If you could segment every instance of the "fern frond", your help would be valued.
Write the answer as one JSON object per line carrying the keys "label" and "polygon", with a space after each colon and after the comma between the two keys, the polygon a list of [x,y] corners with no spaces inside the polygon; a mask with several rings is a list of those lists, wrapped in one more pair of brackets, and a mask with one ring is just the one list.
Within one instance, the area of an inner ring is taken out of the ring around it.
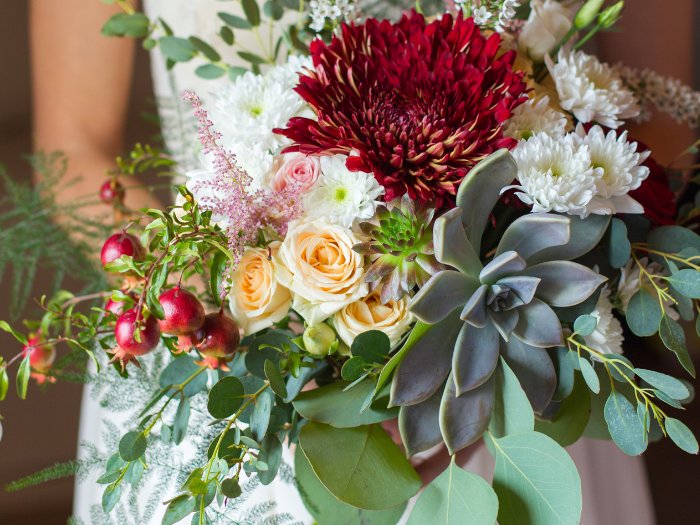
{"label": "fern frond", "polygon": [[76,460],[72,460],[62,463],[58,463],[10,483],[5,486],[6,492],[14,492],[55,480],[75,476],[80,466],[80,462]]}

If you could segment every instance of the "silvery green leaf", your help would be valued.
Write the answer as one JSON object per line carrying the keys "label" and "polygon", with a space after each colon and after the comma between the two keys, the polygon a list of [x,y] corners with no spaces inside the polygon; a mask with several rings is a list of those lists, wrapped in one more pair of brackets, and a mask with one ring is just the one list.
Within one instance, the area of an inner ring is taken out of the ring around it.
{"label": "silvery green leaf", "polygon": [[565,347],[559,347],[549,352],[556,370],[557,384],[555,392],[553,396],[553,401],[561,401],[567,398],[572,392],[574,385],[574,367],[570,355],[572,355]]}
{"label": "silvery green leaf", "polygon": [[535,412],[540,415],[550,402],[555,391],[557,380],[553,363],[546,350],[528,345],[515,338],[511,338],[506,344],[502,345],[501,352],[506,361],[517,377]]}
{"label": "silvery green leaf", "polygon": [[516,433],[532,431],[535,424],[534,415],[529,401],[516,376],[502,357],[501,364],[495,372],[495,400],[494,411],[489,426],[490,432],[497,438]]}
{"label": "silvery green leaf", "polygon": [[[649,247],[657,251],[668,253],[677,253],[689,249],[700,250],[700,236],[696,233],[686,228],[679,226],[673,225],[671,226],[664,226],[654,229],[650,234],[647,240]],[[655,260],[662,264],[666,264],[664,257],[652,255]]]}
{"label": "silvery green leaf", "polygon": [[598,376],[590,362],[587,358],[583,356],[579,356],[579,362],[580,370],[586,383],[591,391],[597,394],[600,392],[600,382]]}
{"label": "silvery green leaf", "polygon": [[517,337],[529,345],[544,348],[559,346],[563,345],[563,338],[561,324],[554,311],[545,303],[536,298],[532,302],[519,308],[519,321],[513,333]]}
{"label": "silvery green leaf", "polygon": [[582,435],[589,421],[591,408],[591,395],[588,388],[580,377],[577,377],[570,395],[559,405],[557,410],[549,420],[536,420],[535,429],[547,435],[553,439],[560,445],[566,447],[576,442]]}
{"label": "silvery green leaf", "polygon": [[616,390],[613,390],[610,394],[605,404],[604,415],[611,437],[620,450],[629,455],[639,455],[647,448],[646,432],[642,422],[640,420],[635,409],[627,398]]}
{"label": "silvery green leaf", "polygon": [[507,251],[497,256],[483,268],[479,275],[479,280],[485,284],[494,284],[500,279],[507,276],[519,273],[525,269],[527,265],[526,261],[515,251]]}
{"label": "silvery green leaf", "polygon": [[489,289],[488,285],[482,285],[474,292],[465,305],[460,315],[461,319],[477,327],[483,327],[487,321],[487,308],[486,301]]}
{"label": "silvery green leaf", "polygon": [[499,255],[508,251],[517,251],[524,259],[528,260],[536,256],[545,249],[566,244],[570,239],[570,219],[564,216],[546,213],[531,213],[515,220],[505,231],[498,246],[496,254]]}
{"label": "silvery green leaf", "polygon": [[458,269],[463,273],[475,276],[480,272],[482,265],[478,255],[467,238],[462,221],[462,209],[454,208],[441,216],[435,221],[433,232],[433,240],[436,259],[440,262]]}
{"label": "silvery green leaf", "polygon": [[665,374],[651,370],[635,368],[635,371],[638,376],[652,386],[662,391],[675,400],[683,400],[689,397],[690,393],[685,384],[679,380],[675,378]]}
{"label": "silvery green leaf", "polygon": [[409,309],[419,320],[429,324],[434,324],[443,320],[449,313],[465,304],[479,286],[476,280],[456,271],[450,270],[445,270],[431,277],[429,281],[423,286],[410,302]]}
{"label": "silvery green leaf", "polygon": [[662,310],[658,298],[645,288],[642,287],[632,296],[629,302],[625,313],[627,324],[634,334],[643,337],[650,336],[656,333],[659,329],[662,316]]}
{"label": "silvery green leaf", "polygon": [[686,268],[673,273],[668,277],[668,281],[673,287],[673,288],[689,298],[696,299],[700,298],[700,272],[690,268]]}
{"label": "silvery green leaf", "polygon": [[661,320],[659,331],[662,341],[667,348],[675,353],[678,360],[681,364],[689,373],[693,377],[695,377],[695,367],[693,361],[690,356],[687,349],[684,330],[678,322],[664,315]]}
{"label": "silvery green leaf", "polygon": [[508,341],[519,320],[519,312],[517,308],[501,311],[496,311],[490,310],[488,313],[491,321],[501,336],[506,341]]}
{"label": "silvery green leaf", "polygon": [[440,406],[439,418],[441,432],[449,453],[453,454],[475,442],[481,437],[488,426],[493,409],[495,392],[494,388],[495,382],[493,374],[487,381],[478,387],[457,397],[453,378],[449,376],[444,390]]}
{"label": "silvery green leaf", "polygon": [[501,149],[477,164],[460,185],[456,199],[456,205],[462,209],[462,220],[466,229],[467,235],[477,254],[480,250],[482,235],[493,207],[499,200],[502,188],[513,182],[517,176],[517,166],[511,154],[505,149]]}
{"label": "silvery green leaf", "polygon": [[587,299],[607,278],[580,264],[568,261],[550,261],[529,267],[522,274],[542,279],[537,288],[536,296],[548,304],[557,307],[567,307],[576,305]]}
{"label": "silvery green leaf", "polygon": [[398,425],[402,440],[408,456],[427,450],[443,442],[439,424],[439,412],[442,395],[442,389],[438,389],[430,398],[418,404],[400,407],[398,419]]}
{"label": "silvery green leaf", "polygon": [[614,268],[620,268],[624,266],[630,258],[631,254],[631,245],[627,235],[627,228],[624,222],[617,218],[612,218],[610,227],[609,250],[609,263]]}
{"label": "silvery green leaf", "polygon": [[536,277],[532,277],[524,275],[517,276],[510,276],[503,278],[498,281],[498,284],[507,287],[521,300],[523,304],[527,304],[532,301],[541,280]]}
{"label": "silvery green leaf", "polygon": [[415,344],[406,354],[396,369],[392,380],[390,406],[401,406],[417,404],[429,398],[443,383],[451,368],[452,355],[456,339],[463,324],[458,315],[457,310],[441,322],[431,327]]}
{"label": "silvery green leaf", "polygon": [[673,286],[670,286],[669,291],[671,295],[676,302],[675,306],[682,319],[686,321],[691,321],[695,319],[695,314],[694,301],[674,288]]}
{"label": "silvery green leaf", "polygon": [[478,328],[464,323],[457,338],[452,359],[452,374],[458,396],[484,383],[492,374],[498,363],[500,336],[493,323],[487,322],[483,328]]}
{"label": "silvery green leaf", "polygon": [[665,420],[665,427],[669,436],[678,447],[691,454],[698,454],[698,442],[690,429],[682,422],[676,419],[667,417]]}
{"label": "silvery green leaf", "polygon": [[574,323],[574,330],[577,334],[585,337],[590,335],[594,332],[597,325],[597,318],[591,315],[582,315],[577,318]]}
{"label": "silvery green leaf", "polygon": [[590,215],[585,219],[581,219],[577,217],[569,217],[570,223],[570,238],[567,243],[559,246],[554,246],[543,250],[528,259],[528,263],[532,265],[545,261],[558,260],[574,260],[592,251],[601,241],[608,227],[610,220],[610,216],[604,215]]}

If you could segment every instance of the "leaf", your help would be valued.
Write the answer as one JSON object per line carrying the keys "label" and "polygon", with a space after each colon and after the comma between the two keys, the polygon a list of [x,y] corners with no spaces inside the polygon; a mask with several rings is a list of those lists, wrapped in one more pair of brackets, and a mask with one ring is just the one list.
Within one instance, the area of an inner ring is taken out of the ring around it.
{"label": "leaf", "polygon": [[378,511],[369,511],[352,506],[337,499],[320,481],[312,469],[308,460],[300,448],[297,448],[294,457],[294,471],[296,484],[305,507],[316,521],[321,524],[344,525],[394,525],[398,523],[404,511],[405,505],[400,505],[391,509]]}
{"label": "leaf", "polygon": [[[686,249],[692,248],[696,250],[700,250],[700,236],[689,229],[673,225],[675,226],[664,226],[654,229],[649,235],[647,241],[649,247],[656,251],[671,254],[679,253]],[[659,263],[665,264],[665,259],[661,256],[651,255]]]}
{"label": "leaf", "polygon": [[520,341],[516,337],[511,337],[507,344],[502,347],[502,355],[519,380],[521,386],[527,395],[535,414],[541,414],[550,402],[556,388],[557,380],[556,373],[551,358],[546,350],[528,345]]}
{"label": "leaf", "polygon": [[475,327],[467,323],[463,324],[455,344],[455,348],[452,358],[452,375],[458,396],[484,383],[493,373],[498,363],[500,344],[500,336],[494,324],[489,322],[482,328]]}
{"label": "leaf", "polygon": [[555,392],[551,401],[561,401],[568,397],[571,393],[574,385],[574,366],[572,356],[578,363],[578,356],[568,351],[568,349],[562,347],[558,347],[549,352],[556,370],[557,384]]}
{"label": "leaf", "polygon": [[30,354],[28,353],[22,360],[18,368],[16,379],[16,387],[17,393],[20,399],[26,399],[29,380],[31,375]]}
{"label": "leaf", "polygon": [[656,333],[659,329],[662,317],[662,310],[658,298],[654,296],[645,288],[641,288],[631,297],[625,314],[627,323],[634,334],[643,337],[651,336]]}
{"label": "leaf", "polygon": [[609,251],[609,259],[610,265],[614,268],[620,268],[624,266],[631,257],[631,245],[627,235],[627,227],[623,221],[613,216],[610,226]]}
{"label": "leaf", "polygon": [[509,251],[516,251],[520,256],[528,261],[535,258],[545,250],[564,245],[571,239],[571,219],[565,216],[545,213],[523,215],[512,222],[504,232],[497,249],[496,256]]}
{"label": "leaf", "polygon": [[0,401],[3,401],[5,398],[9,389],[9,379],[6,367],[0,367]]}
{"label": "leaf", "polygon": [[357,356],[356,357],[352,357],[344,363],[341,369],[341,376],[344,380],[352,382],[360,378],[364,373],[369,364],[364,358]]}
{"label": "leaf", "polygon": [[[195,70],[195,74],[201,78],[208,79],[215,79],[220,77],[226,74],[226,69],[220,66],[213,64],[205,64],[200,66]],[[211,278],[214,278],[213,274]]]}
{"label": "leaf", "polygon": [[389,353],[391,347],[389,337],[383,332],[376,330],[372,330],[358,335],[353,341],[351,348],[351,353],[353,357],[362,357],[369,363],[383,363]]}
{"label": "leaf", "polygon": [[148,35],[149,29],[149,20],[143,13],[135,12],[130,14],[126,13],[118,13],[111,16],[103,26],[100,33],[105,36],[124,36],[136,38],[142,38]]}
{"label": "leaf", "polygon": [[665,427],[669,436],[678,447],[691,454],[698,454],[698,442],[690,429],[682,422],[674,418],[666,417],[665,420]]}
{"label": "leaf", "polygon": [[414,405],[402,406],[399,411],[398,426],[403,444],[409,457],[429,449],[443,442],[439,424],[439,409],[443,391],[439,390],[427,400]]}
{"label": "leaf", "polygon": [[537,420],[535,424],[535,430],[544,434],[555,440],[561,447],[566,447],[576,442],[582,435],[589,421],[591,409],[591,396],[585,382],[580,376],[576,375],[573,388],[570,395],[565,399],[551,420]]}
{"label": "leaf", "polygon": [[26,337],[15,330],[5,321],[0,320],[0,329],[12,335],[16,340],[24,345],[28,344]]}
{"label": "leaf", "polygon": [[135,431],[130,431],[121,438],[119,444],[119,455],[125,462],[129,462],[137,460],[142,457],[146,450],[147,446],[147,442],[143,433]]}
{"label": "leaf", "polygon": [[490,432],[497,438],[516,433],[533,431],[535,423],[534,415],[530,403],[517,378],[504,359],[500,359],[501,366],[496,370],[495,377],[496,382],[494,408],[489,427]]}
{"label": "leaf", "polygon": [[635,373],[642,379],[652,386],[662,391],[674,400],[682,400],[686,399],[690,396],[690,392],[683,382],[675,378],[665,374],[650,370],[635,368]]}
{"label": "leaf", "polygon": [[243,18],[239,16],[223,12],[216,13],[222,21],[228,25],[234,28],[239,29],[251,29],[251,25],[248,21]]}
{"label": "leaf", "polygon": [[212,47],[204,41],[199,38],[190,35],[189,39],[190,43],[209,60],[213,62],[219,62],[221,59],[221,55]]}
{"label": "leaf", "polygon": [[421,492],[406,525],[462,525],[467,523],[471,525],[491,525],[495,523],[498,512],[499,504],[495,493],[491,487],[484,479],[457,466],[453,458],[448,468],[437,477]]}
{"label": "leaf", "polygon": [[625,453],[633,456],[641,454],[647,447],[646,433],[643,424],[640,420],[634,407],[627,398],[615,390],[610,393],[605,404],[604,415],[611,436],[616,445]]}
{"label": "leaf", "polygon": [[[403,359],[413,346],[421,340],[433,327],[420,321],[415,324],[403,346],[391,358],[384,366],[380,373],[376,388],[377,392],[385,385],[396,367],[400,364]],[[698,331],[700,332],[700,327]]]}
{"label": "leaf", "polygon": [[498,524],[503,525],[573,525],[579,523],[582,507],[581,482],[575,464],[564,449],[550,438],[537,432],[527,432],[493,440],[496,458],[493,486],[499,501]]}
{"label": "leaf", "polygon": [[236,480],[231,478],[227,478],[222,481],[221,486],[221,490],[222,494],[228,498],[233,499],[238,498],[242,493],[241,487]]}
{"label": "leaf", "polygon": [[183,494],[175,498],[168,504],[162,521],[162,525],[173,525],[195,511],[195,500],[193,497]]}
{"label": "leaf", "polygon": [[263,392],[255,401],[255,406],[251,415],[249,424],[254,439],[261,442],[265,436],[269,425],[272,406],[273,403],[271,394],[267,392]]}
{"label": "leaf", "polygon": [[107,486],[103,494],[101,502],[103,511],[107,513],[111,512],[116,505],[121,495],[122,490],[120,485],[116,484],[112,484]]}
{"label": "leaf", "polygon": [[264,372],[270,384],[271,389],[281,398],[284,399],[287,397],[287,391],[285,382],[277,365],[273,362],[267,359],[264,364]]}
{"label": "leaf", "polygon": [[[380,426],[376,425],[340,429],[314,422],[308,422],[301,431],[299,441],[302,450],[308,459],[314,472],[327,489],[338,499],[356,507],[372,510],[387,510],[402,504],[418,492],[421,487],[421,480],[402,452]],[[338,453],[338,446],[342,446],[342,454]]]}
{"label": "leaf", "polygon": [[167,58],[176,62],[186,62],[193,58],[196,54],[196,48],[186,39],[173,36],[164,36],[159,39],[159,46],[162,52]]}
{"label": "leaf", "polygon": [[594,331],[597,325],[597,318],[591,315],[583,315],[578,317],[574,323],[574,330],[577,334],[585,337],[591,335]]}
{"label": "leaf", "polygon": [[360,410],[364,402],[374,391],[374,383],[370,380],[365,380],[345,391],[346,383],[338,382],[300,393],[292,403],[295,409],[304,417],[310,420],[340,428],[353,427],[381,422],[396,417],[399,410],[372,406],[363,411]]}
{"label": "leaf", "polygon": [[[161,373],[159,380],[159,385],[163,388],[181,384],[190,378],[195,373],[201,369],[190,356],[183,356],[172,360]],[[184,396],[191,397],[205,389],[207,385],[207,377],[206,373],[201,373],[189,382],[183,390]]]}
{"label": "leaf", "polygon": [[227,376],[222,379],[213,386],[209,393],[207,407],[210,414],[217,419],[223,419],[227,418],[236,412],[242,404],[244,395],[244,388],[241,382],[238,378],[231,376]]}
{"label": "leaf", "polygon": [[190,414],[190,405],[189,398],[183,397],[178,405],[174,419],[173,424],[172,442],[177,445],[182,442],[187,432],[188,425]]}
{"label": "leaf", "polygon": [[674,288],[685,296],[694,299],[700,298],[700,272],[693,269],[684,269],[673,273],[668,277],[668,281]]}
{"label": "leaf", "polygon": [[490,421],[495,399],[494,387],[495,383],[494,376],[478,387],[459,396],[456,393],[453,379],[451,375],[447,380],[440,406],[439,420],[441,432],[449,453],[453,454],[475,442],[482,436]]}
{"label": "leaf", "polygon": [[256,0],[242,0],[241,2],[246,18],[251,25],[251,26],[255,27],[260,25],[260,11]]}
{"label": "leaf", "polygon": [[694,378],[696,374],[694,364],[688,352],[686,345],[684,332],[682,326],[677,322],[667,316],[663,316],[660,326],[659,331],[662,341],[667,348],[675,353],[679,362],[689,373]]}
{"label": "leaf", "polygon": [[277,437],[272,434],[267,434],[261,445],[262,447],[259,454],[258,460],[264,463],[268,466],[267,470],[258,473],[258,478],[263,485],[268,485],[273,482],[277,475],[282,459],[282,445]]}
{"label": "leaf", "polygon": [[583,356],[579,356],[578,359],[581,372],[584,379],[590,390],[596,394],[600,392],[600,382],[598,376],[595,371],[591,363],[587,358]]}

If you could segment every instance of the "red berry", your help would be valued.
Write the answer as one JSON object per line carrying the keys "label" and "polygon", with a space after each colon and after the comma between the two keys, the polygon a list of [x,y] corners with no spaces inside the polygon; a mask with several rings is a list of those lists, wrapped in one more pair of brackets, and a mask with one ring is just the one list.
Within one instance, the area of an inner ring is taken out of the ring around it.
{"label": "red berry", "polygon": [[120,349],[126,354],[133,356],[141,356],[155,349],[160,339],[160,331],[157,320],[153,315],[146,317],[142,315],[139,325],[139,341],[135,339],[137,313],[136,309],[130,309],[121,315],[117,320],[115,327],[115,335],[116,341]]}
{"label": "red berry", "polygon": [[103,184],[100,188],[99,195],[100,199],[103,203],[111,205],[115,203],[123,203],[125,192],[125,188],[115,179],[110,179]]}
{"label": "red berry", "polygon": [[142,259],[145,251],[138,238],[125,232],[120,232],[109,237],[105,242],[101,251],[101,261],[104,266],[124,255],[132,256],[136,260]]}
{"label": "red berry", "polygon": [[159,321],[160,328],[163,333],[175,335],[184,335],[195,331],[202,327],[205,319],[205,313],[204,308],[195,295],[177,286],[160,294],[159,300],[164,312],[164,319]]}
{"label": "red berry", "polygon": [[238,326],[234,320],[226,316],[221,312],[217,312],[206,316],[203,326],[195,333],[196,340],[200,341],[196,346],[197,350],[206,358],[198,364],[207,366],[211,368],[219,368],[226,369],[225,363],[231,360],[238,347],[240,340],[240,331]]}
{"label": "red berry", "polygon": [[38,371],[48,371],[54,363],[56,356],[56,351],[54,347],[50,345],[42,345],[42,339],[40,333],[37,332],[36,334],[29,338],[23,349],[23,356],[30,355],[30,366]]}
{"label": "red berry", "polygon": [[[105,304],[104,309],[118,317],[125,311],[125,308],[128,303],[127,299],[120,300],[116,300],[109,298]],[[135,299],[132,294],[130,297],[132,301]]]}

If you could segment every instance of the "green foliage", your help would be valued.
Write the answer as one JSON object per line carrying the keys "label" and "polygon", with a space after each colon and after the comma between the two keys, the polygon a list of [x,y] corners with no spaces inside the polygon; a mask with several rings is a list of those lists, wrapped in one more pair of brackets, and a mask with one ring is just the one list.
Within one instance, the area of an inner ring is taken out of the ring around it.
{"label": "green foliage", "polygon": [[573,388],[570,394],[561,404],[552,418],[548,420],[537,420],[534,429],[548,436],[557,442],[560,446],[566,447],[576,442],[582,435],[588,423],[591,409],[591,397],[587,387],[580,375],[576,374]]}
{"label": "green foliage", "polygon": [[209,393],[208,402],[207,406],[210,413],[215,419],[223,419],[232,415],[243,403],[244,388],[240,380],[235,377],[225,377],[214,385]]}
{"label": "green foliage", "polygon": [[4,489],[8,492],[14,492],[55,480],[74,476],[80,467],[80,462],[76,460],[72,460],[62,463],[57,463],[28,476],[22,478],[7,484]]}
{"label": "green foliage", "polygon": [[501,357],[500,366],[496,371],[496,392],[493,412],[489,426],[490,433],[498,438],[512,434],[534,430],[535,420],[531,405],[517,378],[505,360]]}
{"label": "green foliage", "polygon": [[646,432],[634,406],[620,393],[616,391],[612,391],[606,401],[604,413],[612,439],[619,448],[628,455],[639,455],[647,448]]}

